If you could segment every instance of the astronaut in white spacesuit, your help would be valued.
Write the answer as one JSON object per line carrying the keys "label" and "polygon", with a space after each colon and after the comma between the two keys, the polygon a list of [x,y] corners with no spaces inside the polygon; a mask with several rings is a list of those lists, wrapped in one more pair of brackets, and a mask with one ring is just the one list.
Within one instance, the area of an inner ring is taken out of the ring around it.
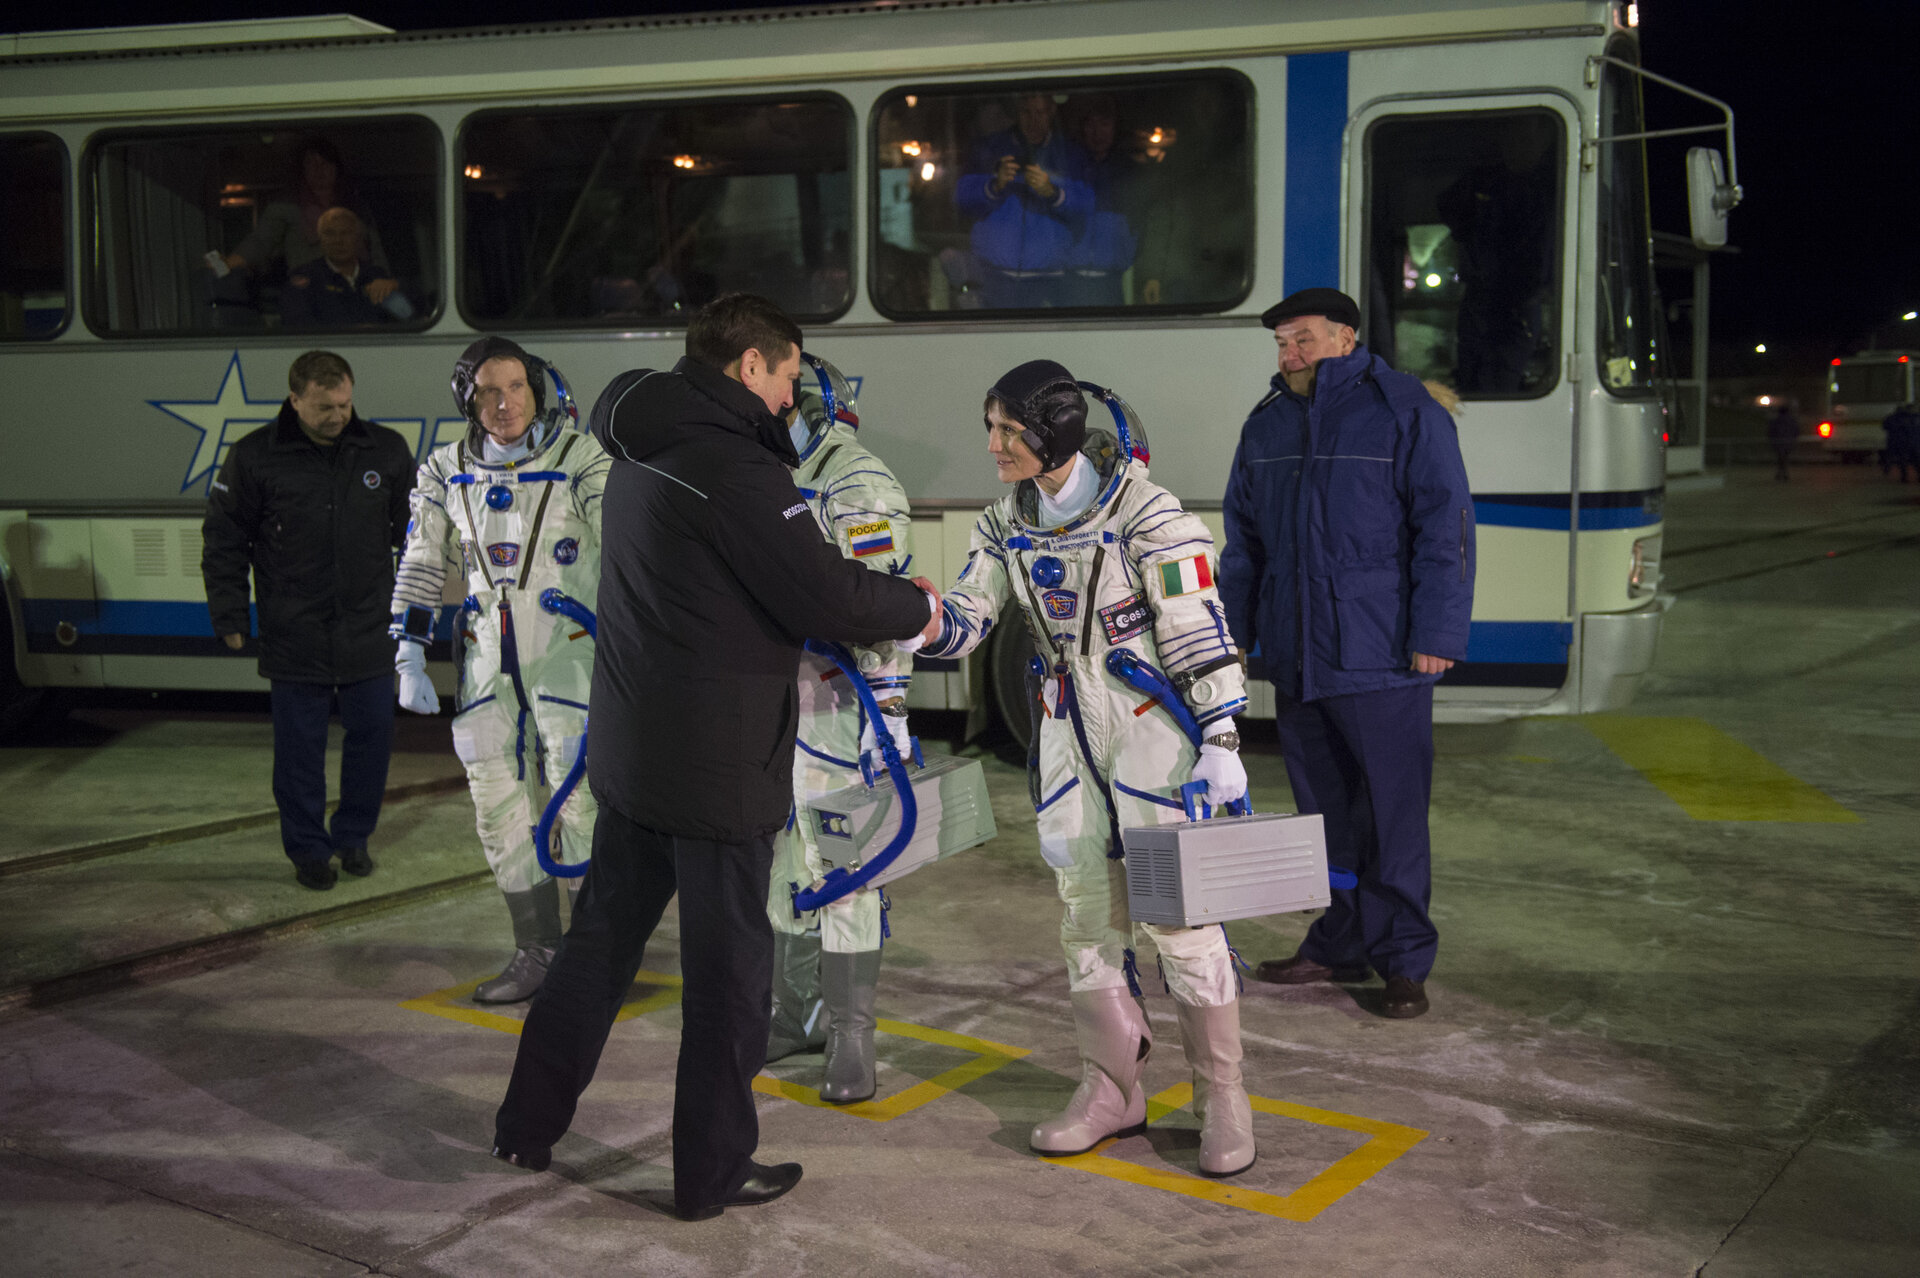
{"label": "astronaut in white spacesuit", "polygon": [[[1100,397],[1115,429],[1089,428],[1087,398],[1065,367],[1043,360],[1020,365],[997,381],[986,401],[987,444],[1003,483],[1016,485],[976,521],[966,565],[945,597],[943,630],[922,652],[933,657],[961,657],[982,642],[1010,604],[1022,614],[1034,638],[1041,677],[1035,803],[1042,856],[1055,869],[1064,911],[1062,936],[1083,1077],[1064,1113],[1036,1125],[1029,1142],[1040,1154],[1068,1155],[1145,1127],[1144,1064],[1152,1042],[1134,964],[1134,945],[1150,945],[1176,1006],[1203,1128],[1198,1167],[1208,1176],[1236,1175],[1256,1159],[1250,1105],[1241,1080],[1237,977],[1223,929],[1130,924],[1119,830],[1184,820],[1180,786],[1203,780],[1210,803],[1225,804],[1247,791],[1232,715],[1245,707],[1243,666],[1213,584],[1215,546],[1204,524],[1147,477],[1144,438],[1117,396]],[[1198,752],[1164,707],[1107,670],[1108,652],[1124,647],[1160,671],[1178,690],[1204,736]]]}
{"label": "astronaut in white spacesuit", "polygon": [[[501,973],[478,986],[472,997],[478,1003],[517,1003],[538,991],[561,934],[558,884],[540,866],[531,840],[535,822],[581,748],[590,689],[594,642],[582,624],[542,607],[541,593],[554,588],[592,611],[599,577],[600,501],[610,461],[595,438],[569,426],[575,413],[563,381],[549,365],[502,337],[474,341],[457,362],[451,382],[456,405],[471,424],[464,440],[435,449],[419,469],[393,601],[400,705],[417,713],[437,713],[439,701],[425,672],[425,650],[438,620],[448,562],[459,564],[468,594],[453,623],[462,669],[452,733],[475,802],[479,840],[509,909],[516,953]],[[595,808],[585,785],[572,791],[558,815],[555,861],[582,865],[590,854]]]}
{"label": "astronaut in white spacesuit", "polygon": [[[875,1093],[875,1002],[883,933],[883,897],[880,889],[862,888],[803,917],[795,917],[792,894],[816,883],[827,873],[811,823],[796,819],[778,836],[768,909],[775,935],[774,1004],[767,1060],[825,1046],[822,1098],[839,1104],[867,1099]],[[859,442],[859,421],[851,386],[829,362],[804,352],[790,429],[801,461],[793,477],[824,537],[846,557],[879,572],[905,576],[910,563],[909,502],[891,471]],[[913,657],[890,643],[849,649],[886,720],[874,725],[833,660],[804,653],[799,672],[799,725],[793,771],[798,814],[810,797],[862,782],[861,756],[880,769],[876,730],[889,731],[904,759],[910,752],[905,703]]]}

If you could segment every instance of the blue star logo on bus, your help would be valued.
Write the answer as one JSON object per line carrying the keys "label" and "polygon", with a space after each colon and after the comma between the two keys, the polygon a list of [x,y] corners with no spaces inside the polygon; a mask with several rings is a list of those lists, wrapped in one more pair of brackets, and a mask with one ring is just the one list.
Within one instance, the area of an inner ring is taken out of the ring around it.
{"label": "blue star logo on bus", "polygon": [[215,397],[211,400],[149,400],[150,405],[197,430],[200,436],[179,491],[205,490],[233,442],[276,419],[282,402],[279,398],[261,401],[252,400],[247,393],[240,357],[237,349],[232,355]]}

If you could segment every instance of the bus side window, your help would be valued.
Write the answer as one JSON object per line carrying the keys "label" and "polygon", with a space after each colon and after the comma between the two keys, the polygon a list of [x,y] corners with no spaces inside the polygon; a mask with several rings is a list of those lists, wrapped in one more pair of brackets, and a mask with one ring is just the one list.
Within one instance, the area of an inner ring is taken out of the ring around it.
{"label": "bus side window", "polygon": [[64,329],[69,308],[67,287],[66,152],[61,142],[47,134],[23,134],[0,137],[0,227],[6,232],[0,238],[0,340],[47,339]]}
{"label": "bus side window", "polygon": [[1250,283],[1254,226],[1250,155],[1251,88],[1237,75],[1217,72],[1177,76],[1032,81],[993,88],[940,86],[894,91],[876,111],[874,304],[891,317],[922,318],[962,311],[1008,312],[1060,308],[1109,313],[1144,307],[1193,312],[1226,310],[1244,300]]}
{"label": "bus side window", "polygon": [[[150,335],[223,329],[296,327],[340,331],[426,323],[439,307],[440,292],[438,130],[419,116],[373,121],[319,121],[208,129],[143,129],[118,132],[92,148],[89,167],[99,248],[88,290],[90,322],[106,335]],[[337,208],[332,224],[354,227],[354,233],[323,241],[320,223]]]}
{"label": "bus side window", "polygon": [[1545,395],[1558,380],[1565,144],[1562,120],[1552,110],[1528,109],[1385,117],[1366,131],[1367,225],[1364,272],[1368,346],[1401,370],[1446,383],[1463,395],[1478,398],[1521,398]]}
{"label": "bus side window", "polygon": [[482,113],[462,130],[457,163],[461,179],[460,306],[476,327],[507,321],[572,321],[617,328],[637,319],[679,321],[722,292],[744,290],[766,295],[800,320],[826,319],[842,313],[851,301],[851,109],[841,97],[809,95],[792,99]]}

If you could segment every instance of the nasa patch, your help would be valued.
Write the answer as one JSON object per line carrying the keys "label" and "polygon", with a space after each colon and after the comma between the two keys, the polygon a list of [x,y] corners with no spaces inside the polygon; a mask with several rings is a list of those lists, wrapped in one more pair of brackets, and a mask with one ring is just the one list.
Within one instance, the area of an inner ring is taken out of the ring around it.
{"label": "nasa patch", "polygon": [[488,559],[496,567],[510,567],[517,563],[520,551],[519,544],[510,542],[490,544],[487,548]]}
{"label": "nasa patch", "polygon": [[363,474],[362,481],[365,487],[371,490],[376,490],[381,486],[382,478],[377,470],[369,470]]}
{"label": "nasa patch", "polygon": [[570,537],[562,539],[555,544],[553,552],[554,560],[563,565],[569,565],[577,562],[579,551],[578,540]]}
{"label": "nasa patch", "polygon": [[1041,600],[1049,619],[1059,621],[1073,620],[1077,613],[1077,593],[1069,590],[1047,590],[1042,593]]}

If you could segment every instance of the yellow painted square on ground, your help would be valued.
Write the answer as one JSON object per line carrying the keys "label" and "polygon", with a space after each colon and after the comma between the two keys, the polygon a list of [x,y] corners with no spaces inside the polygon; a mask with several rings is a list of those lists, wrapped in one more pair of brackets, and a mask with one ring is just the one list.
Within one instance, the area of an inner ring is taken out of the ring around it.
{"label": "yellow painted square on ground", "polygon": [[[400,1003],[402,1009],[422,1012],[458,1022],[494,1029],[517,1035],[522,1031],[523,1019],[491,1011],[467,1000],[473,990],[487,978],[478,979],[437,991]],[[644,993],[630,992],[629,999],[615,1016],[616,1022],[629,1020],[675,1004],[680,1001],[682,981],[679,976],[642,970],[636,974],[635,985],[647,987]]]}
{"label": "yellow painted square on ground", "polygon": [[942,1030],[879,1017],[877,1031],[974,1053],[974,1058],[927,1080],[922,1080],[890,1096],[849,1104],[837,1104],[821,1100],[816,1088],[761,1073],[753,1081],[754,1090],[813,1107],[832,1110],[884,1123],[929,1103],[1029,1054],[1029,1050]]}
{"label": "yellow painted square on ground", "polygon": [[1643,775],[1695,820],[1847,823],[1859,821],[1858,816],[1815,787],[1790,774],[1754,750],[1702,720],[1688,717],[1637,717],[1606,714],[1584,717],[1582,723],[1620,758]]}
{"label": "yellow painted square on ground", "polygon": [[[1290,1193],[1282,1195],[1249,1189],[1227,1180],[1208,1179],[1163,1167],[1153,1167],[1107,1156],[1102,1151],[1115,1143],[1108,1139],[1087,1153],[1045,1161],[1127,1182],[1292,1221],[1308,1222],[1385,1167],[1430,1134],[1420,1129],[1257,1096],[1248,1097],[1254,1111],[1359,1133],[1368,1137],[1366,1142]],[[1180,1083],[1148,1100],[1147,1118],[1150,1124],[1191,1103],[1191,1083]]]}

